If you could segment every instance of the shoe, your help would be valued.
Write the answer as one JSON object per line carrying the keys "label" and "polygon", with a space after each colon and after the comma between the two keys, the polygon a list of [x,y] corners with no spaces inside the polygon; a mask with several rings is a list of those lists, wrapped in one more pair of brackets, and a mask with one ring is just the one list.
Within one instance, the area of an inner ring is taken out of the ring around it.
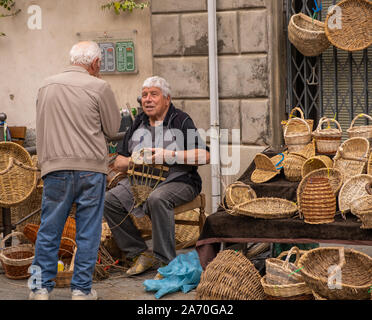
{"label": "shoe", "polygon": [[89,294],[86,294],[81,291],[82,290],[75,289],[72,292],[72,300],[96,300],[98,299],[97,294],[97,292],[93,289],[92,288]]}
{"label": "shoe", "polygon": [[146,271],[155,265],[156,261],[156,257],[155,259],[152,255],[145,253],[141,253],[135,260],[135,262],[133,266],[127,270],[126,274],[129,275],[136,275],[142,273]]}
{"label": "shoe", "polygon": [[42,288],[35,291],[31,291],[29,295],[29,300],[49,300],[49,294],[47,289],[46,288]]}

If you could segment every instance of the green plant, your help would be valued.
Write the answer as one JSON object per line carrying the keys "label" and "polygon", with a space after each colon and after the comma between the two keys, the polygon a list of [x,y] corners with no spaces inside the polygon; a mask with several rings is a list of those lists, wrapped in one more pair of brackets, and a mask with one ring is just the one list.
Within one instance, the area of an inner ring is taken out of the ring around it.
{"label": "green plant", "polygon": [[143,9],[147,7],[148,7],[149,3],[147,2],[136,3],[134,0],[123,0],[119,1],[111,1],[108,3],[101,6],[102,9],[114,9],[116,14],[120,14],[120,11],[124,11],[123,12],[127,11],[132,12],[134,8],[135,9]]}

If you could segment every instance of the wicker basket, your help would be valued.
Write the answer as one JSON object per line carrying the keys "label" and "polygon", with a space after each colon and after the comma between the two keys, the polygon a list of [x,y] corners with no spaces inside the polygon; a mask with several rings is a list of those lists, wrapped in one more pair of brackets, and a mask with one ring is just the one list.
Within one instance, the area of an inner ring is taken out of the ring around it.
{"label": "wicker basket", "polygon": [[348,130],[347,130],[349,138],[358,137],[362,137],[366,138],[369,142],[371,147],[372,137],[372,122],[371,123],[370,125],[358,126],[354,127],[355,121],[364,117],[369,119],[369,121],[372,121],[372,119],[372,117],[366,114],[362,113],[356,116],[352,121],[350,126]]}
{"label": "wicker basket", "polygon": [[[341,144],[342,132],[341,126],[337,120],[323,117],[320,120],[317,128],[312,134],[315,140],[316,148],[318,154],[333,155],[337,152],[338,148]],[[336,124],[337,128],[330,128],[330,123],[332,122]],[[328,124],[328,128],[323,129],[322,126],[326,121]]]}
{"label": "wicker basket", "polygon": [[[178,249],[189,247],[195,245],[200,235],[199,226],[175,224],[175,237],[176,245]],[[199,221],[199,209],[192,209],[194,210],[189,210],[182,213],[176,215],[176,220],[195,221]]]}
{"label": "wicker basket", "polygon": [[225,192],[225,196],[226,202],[228,209],[232,209],[237,205],[246,201],[257,198],[257,196],[255,192],[252,188],[252,187],[240,181],[231,184],[226,188]]}
{"label": "wicker basket", "polygon": [[0,142],[0,206],[7,208],[20,204],[28,198],[36,187],[37,177],[36,173],[37,169],[33,167],[31,157],[27,151],[21,146],[15,143],[9,142]]}
{"label": "wicker basket", "polygon": [[313,294],[315,300],[329,300],[321,296],[312,290],[312,294]]}
{"label": "wicker basket", "polygon": [[305,282],[295,283],[297,284],[279,285],[272,285],[267,283],[266,278],[266,274],[261,280],[261,285],[263,286],[266,296],[266,300],[314,300],[311,290],[307,286]]}
{"label": "wicker basket", "polygon": [[70,287],[71,280],[73,275],[73,269],[76,252],[77,249],[75,241],[69,238],[65,238],[63,236],[61,240],[68,241],[72,244],[74,249],[72,252],[68,252],[72,257],[69,261],[69,265],[65,263],[65,270],[61,271],[58,271],[55,280],[54,278],[55,284],[56,282],[55,287],[59,288],[63,288]]}
{"label": "wicker basket", "polygon": [[[311,143],[311,130],[308,124],[304,119],[298,118],[290,118],[287,123],[284,130],[284,139],[287,146],[289,152],[296,152],[300,151],[305,148],[307,144]],[[291,128],[293,126],[298,126],[299,122],[305,124],[304,131],[292,131]]]}
{"label": "wicker basket", "polygon": [[303,192],[305,186],[308,180],[313,177],[324,177],[329,179],[329,182],[335,196],[337,196],[343,184],[343,174],[338,169],[326,168],[321,168],[323,169],[318,169],[313,171],[308,174],[303,178],[298,186],[297,191],[297,203],[299,212],[302,213],[302,209],[301,205]]}
{"label": "wicker basket", "polygon": [[283,166],[284,172],[286,179],[290,181],[295,182],[301,181],[302,175],[302,167],[305,162],[307,158],[299,154],[289,153],[291,154],[288,154],[283,162]]}
{"label": "wicker basket", "polygon": [[261,282],[261,277],[259,273],[252,263],[240,252],[236,252],[232,250],[224,250],[219,253],[208,265],[202,274],[199,284],[196,289],[196,300],[261,300],[265,299],[265,294]]}
{"label": "wicker basket", "polygon": [[[298,265],[301,269],[302,276],[307,284],[314,292],[327,299],[333,299],[340,300],[349,299],[353,300],[364,299],[370,299],[369,289],[372,284],[372,258],[361,252],[351,249],[340,247],[322,247],[310,250],[302,255],[299,261]],[[331,266],[336,266],[341,267],[341,279],[340,288],[330,289],[334,287],[328,285],[328,279],[333,285],[332,272],[328,273]]]}
{"label": "wicker basket", "polygon": [[353,137],[355,138],[350,138],[343,142],[339,148],[334,159],[334,168],[339,169],[344,175],[344,181],[356,175],[364,173],[366,169],[366,165],[368,161],[369,149],[370,145],[367,139],[362,137]]}
{"label": "wicker basket", "polygon": [[369,158],[367,166],[367,174],[372,175],[372,151],[369,156]]}
{"label": "wicker basket", "polygon": [[277,170],[275,165],[271,159],[264,154],[260,153],[257,153],[254,160],[255,165],[255,169],[252,173],[251,177],[251,181],[255,183],[263,183],[268,181],[277,175],[280,174],[280,170]]}
{"label": "wicker basket", "polygon": [[253,199],[246,202],[238,205],[235,210],[241,215],[248,216],[256,218],[270,219],[287,218],[293,216],[297,211],[297,206],[295,203],[285,199],[277,198],[256,198],[258,199]]}
{"label": "wicker basket", "polygon": [[34,258],[34,246],[31,244],[20,244],[13,246],[9,247],[5,247],[5,243],[9,238],[22,236],[23,234],[19,232],[12,232],[2,239],[0,246],[1,247],[0,254],[0,258],[3,268],[5,272],[5,276],[10,279],[26,279],[31,275],[27,272],[32,263]]}
{"label": "wicker basket", "polygon": [[289,23],[288,28],[288,36],[289,40],[297,49],[300,52],[305,56],[318,56],[328,48],[330,44],[325,34],[325,26],[323,22],[314,19],[302,13],[299,13],[292,16]]}
{"label": "wicker basket", "polygon": [[[325,22],[325,32],[328,39],[335,47],[347,51],[356,51],[365,49],[372,44],[372,5],[371,1],[365,0],[346,0],[339,2],[336,6],[341,10],[333,10],[327,14]],[[340,27],[332,24],[332,20],[337,20],[341,23]],[[340,17],[336,17],[338,13]]]}
{"label": "wicker basket", "polygon": [[364,196],[369,195],[366,189],[366,185],[372,182],[372,176],[365,174],[361,174],[350,178],[345,181],[339,193],[338,202],[340,212],[349,212],[351,208],[353,201]]}
{"label": "wicker basket", "polygon": [[372,195],[367,195],[369,196],[364,196],[355,200],[351,203],[351,213],[352,213],[358,217],[362,222],[362,224],[360,228],[365,229],[372,229]]}
{"label": "wicker basket", "polygon": [[305,161],[301,169],[301,176],[303,177],[307,175],[309,173],[315,170],[323,168],[332,168],[333,166],[333,161],[328,156],[322,155],[318,155],[320,156],[315,156],[310,158]]}
{"label": "wicker basket", "polygon": [[[288,120],[283,120],[281,123],[283,132],[284,134],[284,131],[289,119],[290,119],[295,117],[292,115],[297,111],[299,112],[300,116],[300,118],[305,120],[309,126],[311,131],[313,128],[314,120],[312,119],[306,119],[304,118],[304,114],[301,108],[297,107],[296,107],[292,109],[289,115],[289,118]],[[301,122],[295,122],[289,129],[288,127],[287,133],[296,132],[302,132],[307,130],[307,128],[305,124]]]}

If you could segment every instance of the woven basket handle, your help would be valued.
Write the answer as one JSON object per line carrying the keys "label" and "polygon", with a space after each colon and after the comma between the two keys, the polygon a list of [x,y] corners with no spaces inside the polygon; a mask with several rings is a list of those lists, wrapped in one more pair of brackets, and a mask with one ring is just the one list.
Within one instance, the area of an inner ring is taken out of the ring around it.
{"label": "woven basket handle", "polygon": [[298,247],[294,246],[293,246],[289,251],[286,258],[284,263],[283,266],[285,269],[289,269],[289,261],[291,256],[294,252],[295,250],[296,255],[296,259],[294,263],[297,266],[298,261],[300,257],[300,251]]}
{"label": "woven basket handle", "polygon": [[11,237],[16,236],[16,237],[20,236],[24,236],[25,235],[21,232],[13,232],[9,234],[3,238],[0,244],[0,248],[5,248],[5,242]]}
{"label": "woven basket handle", "polygon": [[290,124],[290,122],[294,120],[296,121],[300,121],[304,122],[307,128],[309,133],[311,133],[311,131],[310,127],[306,121],[304,119],[300,118],[292,118],[288,120],[285,126],[284,132],[284,136],[286,136],[287,129]]}
{"label": "woven basket handle", "polygon": [[[368,161],[367,157],[355,157],[345,156],[343,148],[340,145],[339,149],[339,153],[343,159],[348,160],[364,162],[368,162]],[[336,161],[338,159],[337,157]]]}
{"label": "woven basket handle", "polygon": [[316,130],[317,132],[321,130],[322,128],[322,124],[325,122],[329,123],[328,124],[329,127],[330,125],[330,123],[333,122],[336,124],[339,130],[339,132],[343,132],[342,131],[341,127],[338,121],[334,119],[330,118],[322,117],[319,122],[318,126]]}
{"label": "woven basket handle", "polygon": [[362,113],[358,114],[352,121],[349,129],[351,129],[354,125],[354,124],[356,121],[357,120],[362,117],[365,117],[372,121],[372,117],[366,114]]}
{"label": "woven basket handle", "polygon": [[365,186],[366,192],[370,195],[372,195],[372,182],[368,182]]}
{"label": "woven basket handle", "polygon": [[293,113],[296,111],[298,111],[300,114],[302,119],[304,119],[304,114],[301,108],[297,107],[296,107],[292,109],[289,115],[289,119],[288,120],[292,118],[293,117]]}
{"label": "woven basket handle", "polygon": [[26,165],[18,160],[13,158],[14,157],[10,157],[9,160],[8,167],[2,171],[0,171],[0,175],[2,175],[8,173],[14,166],[18,166],[26,170],[35,171],[40,171],[39,169],[35,167],[31,167],[27,165]]}

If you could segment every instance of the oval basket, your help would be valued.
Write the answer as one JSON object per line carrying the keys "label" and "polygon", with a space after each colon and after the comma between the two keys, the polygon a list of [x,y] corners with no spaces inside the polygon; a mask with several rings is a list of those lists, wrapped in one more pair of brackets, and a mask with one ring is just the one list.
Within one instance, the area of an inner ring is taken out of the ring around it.
{"label": "oval basket", "polygon": [[302,167],[305,162],[307,158],[299,154],[293,153],[289,153],[286,157],[283,163],[284,174],[286,179],[292,182],[296,182],[301,181],[302,175]]}
{"label": "oval basket", "polygon": [[[325,32],[328,40],[337,48],[347,51],[356,51],[365,49],[372,44],[372,5],[371,1],[365,0],[344,0],[336,4],[339,10],[333,10],[327,14],[325,22]],[[339,28],[333,21],[334,20],[341,23]],[[336,17],[338,13],[340,17]]]}
{"label": "oval basket", "polygon": [[342,212],[349,212],[351,208],[353,201],[361,197],[368,195],[368,193],[366,190],[366,185],[372,182],[372,176],[365,174],[361,174],[350,178],[345,181],[339,193],[338,200],[339,210]]}
{"label": "oval basket", "polygon": [[285,199],[277,198],[271,198],[259,198],[251,200],[237,206],[236,209],[239,214],[256,218],[271,219],[283,218],[287,218],[293,216],[297,211],[297,206],[295,203]]}
{"label": "oval basket", "polygon": [[223,250],[209,263],[203,272],[199,284],[196,289],[196,300],[261,300],[265,299],[265,294],[261,282],[261,277],[259,273],[252,263],[240,252],[236,252],[232,250]]}
{"label": "oval basket", "polygon": [[343,172],[345,181],[350,178],[356,175],[361,174],[365,172],[368,160],[369,150],[370,145],[368,139],[361,137],[353,137],[355,138],[350,138],[343,142],[339,148],[334,158],[334,168],[338,169]]}
{"label": "oval basket", "polygon": [[255,166],[255,170],[251,173],[251,181],[255,183],[262,183],[266,182],[270,180],[277,175],[280,174],[280,170],[277,170],[274,163],[273,162],[269,157],[264,154],[261,153],[257,153],[254,159]]}
{"label": "oval basket", "polygon": [[[316,148],[318,154],[333,155],[337,152],[337,150],[341,143],[342,134],[342,130],[340,125],[338,121],[334,119],[324,117],[320,119],[317,129],[312,133],[315,140]],[[331,121],[336,124],[337,128],[331,128],[330,125]],[[329,127],[322,129],[322,125],[327,122]]]}
{"label": "oval basket", "polygon": [[246,201],[257,198],[257,196],[255,192],[252,188],[252,187],[240,181],[231,184],[226,188],[225,192],[225,196],[226,202],[228,209],[232,209],[237,205]]}
{"label": "oval basket", "polygon": [[288,28],[288,36],[289,40],[297,49],[300,52],[305,56],[318,56],[323,52],[329,47],[330,43],[327,38],[325,32],[325,26],[323,22],[314,19],[302,13],[299,13],[292,16],[289,23]]}
{"label": "oval basket", "polygon": [[20,232],[13,232],[5,236],[2,240],[0,246],[0,260],[2,264],[3,268],[5,272],[5,276],[10,279],[25,279],[29,278],[30,274],[29,275],[28,270],[32,263],[34,258],[34,246],[31,244],[20,244],[13,246],[9,247],[5,247],[5,243],[9,238],[14,237],[18,237],[24,235]]}
{"label": "oval basket", "polygon": [[301,169],[301,176],[303,177],[307,175],[309,173],[315,170],[323,168],[332,168],[333,166],[333,161],[328,156],[322,155],[318,155],[320,156],[315,156],[308,159],[303,163],[303,165]]}
{"label": "oval basket", "polygon": [[[304,119],[298,118],[292,118],[288,120],[284,130],[284,139],[287,146],[289,152],[296,152],[300,151],[305,148],[307,144],[311,143],[311,130],[308,124]],[[290,126],[298,126],[299,123],[303,123],[305,125],[303,131],[292,131]]]}
{"label": "oval basket", "polygon": [[[349,138],[358,137],[363,137],[367,139],[371,144],[372,140],[372,117],[366,114],[362,113],[360,114],[359,114],[353,119],[349,128],[347,131]],[[356,120],[363,118],[363,117],[369,119],[369,120],[371,124],[369,125],[358,126],[354,126]]]}
{"label": "oval basket", "polygon": [[[300,107],[296,107],[292,109],[289,115],[289,118],[288,120],[283,120],[281,123],[283,132],[284,134],[284,131],[289,119],[290,119],[295,117],[293,116],[296,111],[300,114],[300,118],[305,120],[308,125],[309,125],[311,131],[313,128],[314,120],[312,119],[306,119],[304,118],[304,114],[301,108]],[[295,132],[299,132],[306,131],[307,129],[305,125],[301,122],[295,122],[289,129],[288,127],[287,133]]]}
{"label": "oval basket", "polygon": [[303,190],[308,180],[312,177],[327,177],[329,180],[330,185],[335,195],[336,196],[337,196],[343,184],[343,175],[340,170],[332,168],[321,168],[323,169],[318,169],[311,172],[304,177],[301,181],[297,189],[297,203],[299,212],[302,213],[301,208],[301,202],[302,198]]}
{"label": "oval basket", "polygon": [[35,188],[37,180],[37,169],[32,170],[28,169],[33,167],[33,163],[30,154],[21,146],[12,142],[0,142],[0,206],[7,208],[18,205],[27,200]]}
{"label": "oval basket", "polygon": [[[314,292],[327,299],[332,299],[341,300],[348,299],[352,300],[365,299],[370,299],[369,289],[372,284],[372,258],[361,252],[351,249],[340,247],[322,247],[307,251],[299,260],[298,267],[301,268],[301,273],[307,284]],[[334,275],[329,271],[331,266],[337,266],[341,267],[341,283],[333,285],[338,285],[337,289],[329,286],[327,279]]]}

